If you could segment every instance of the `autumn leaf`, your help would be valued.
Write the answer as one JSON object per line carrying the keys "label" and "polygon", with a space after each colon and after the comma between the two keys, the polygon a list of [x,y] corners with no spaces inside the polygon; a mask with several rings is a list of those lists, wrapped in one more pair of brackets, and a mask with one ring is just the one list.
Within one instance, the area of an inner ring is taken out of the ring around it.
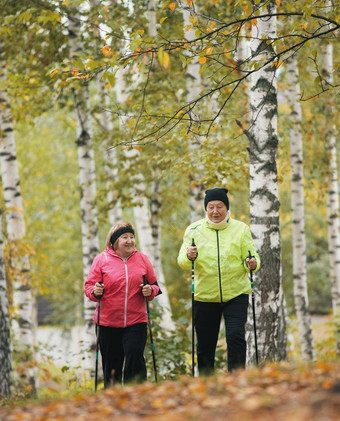
{"label": "autumn leaf", "polygon": [[206,63],[207,59],[206,57],[199,57],[199,60],[198,60],[200,64],[202,64]]}
{"label": "autumn leaf", "polygon": [[60,71],[57,69],[53,71],[50,75],[51,78]]}
{"label": "autumn leaf", "polygon": [[213,47],[209,47],[206,52],[207,52],[208,56],[209,55],[212,53],[213,49]]}
{"label": "autumn leaf", "polygon": [[102,49],[102,51],[103,55],[107,56],[107,54],[108,56],[111,50],[109,46],[104,46]]}
{"label": "autumn leaf", "polygon": [[72,68],[72,75],[76,77],[79,75],[79,69],[77,68]]}
{"label": "autumn leaf", "polygon": [[176,7],[176,3],[171,3],[169,6],[169,8],[172,10],[170,11],[174,11]]}
{"label": "autumn leaf", "polygon": [[168,53],[166,52],[164,52],[163,55],[163,67],[166,69],[168,69],[170,62],[170,57]]}
{"label": "autumn leaf", "polygon": [[257,19],[253,19],[251,22],[252,25],[255,26],[257,25]]}
{"label": "autumn leaf", "polygon": [[192,0],[187,0],[187,6],[190,7],[192,6]]}

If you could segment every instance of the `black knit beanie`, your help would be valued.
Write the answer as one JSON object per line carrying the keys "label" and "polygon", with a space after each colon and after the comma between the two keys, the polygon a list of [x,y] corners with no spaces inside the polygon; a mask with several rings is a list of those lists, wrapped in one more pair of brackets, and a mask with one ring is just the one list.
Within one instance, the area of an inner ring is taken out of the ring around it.
{"label": "black knit beanie", "polygon": [[228,191],[228,189],[222,188],[215,188],[205,191],[204,207],[206,210],[208,202],[216,200],[219,200],[223,202],[226,206],[229,211],[229,200],[227,195]]}

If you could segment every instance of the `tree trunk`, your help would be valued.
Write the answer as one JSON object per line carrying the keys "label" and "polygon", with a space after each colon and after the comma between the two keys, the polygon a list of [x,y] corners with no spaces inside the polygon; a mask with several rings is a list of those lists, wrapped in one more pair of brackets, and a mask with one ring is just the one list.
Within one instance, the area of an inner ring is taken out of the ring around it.
{"label": "tree trunk", "polygon": [[99,82],[99,88],[102,94],[101,96],[104,100],[105,109],[101,113],[101,124],[104,131],[104,140],[103,144],[104,148],[105,169],[108,179],[106,184],[107,192],[107,199],[109,208],[108,213],[110,224],[112,226],[119,221],[122,220],[122,208],[119,200],[116,196],[111,183],[118,177],[118,166],[116,149],[111,147],[111,136],[113,129],[112,115],[108,111],[111,105],[109,96],[105,90],[103,83]]}
{"label": "tree trunk", "polygon": [[[193,222],[202,218],[203,210],[203,197],[204,187],[200,181],[199,167],[193,164],[194,171],[189,176],[190,187],[189,191],[190,203],[190,221]],[[201,77],[199,72],[200,68],[200,65],[198,61],[198,56],[194,56],[192,60],[187,64],[186,77],[187,103],[190,103],[200,96],[202,88]],[[190,18],[194,10],[188,8],[183,11],[183,18],[185,38],[189,42],[196,38],[194,29],[193,28],[186,30],[187,27],[191,25]],[[191,156],[195,157],[194,161],[197,160],[197,155],[200,151],[201,143],[191,132],[189,144],[189,149]],[[188,115],[194,119],[199,120],[200,106],[196,104],[195,109],[190,111]],[[195,123],[191,122],[189,124],[189,130],[194,131],[195,127]]]}
{"label": "tree trunk", "polygon": [[[275,67],[267,66],[252,74],[250,98],[251,116],[250,128],[247,134],[249,141],[250,171],[250,212],[251,228],[255,246],[261,257],[262,262],[260,271],[254,276],[254,282],[259,356],[260,361],[283,359],[286,355],[285,335],[281,334],[285,328],[282,317],[280,317],[281,280],[280,265],[280,245],[279,206],[276,162],[278,141],[277,134],[277,95],[275,71]],[[276,37],[276,17],[258,21],[252,28],[252,40],[251,47],[253,58],[261,64],[261,58],[270,56],[272,52],[272,46],[266,42]],[[267,5],[267,13],[276,13],[276,5],[275,0],[271,0]],[[266,35],[267,39],[260,41]],[[252,346],[251,341],[248,346]]]}
{"label": "tree trunk", "polygon": [[0,213],[0,397],[7,398],[11,395],[12,375],[12,360],[11,345],[9,321],[9,313],[7,293],[4,258],[3,254],[2,223],[2,217]]}
{"label": "tree trunk", "polygon": [[[72,88],[76,114],[77,136],[76,144],[78,149],[79,177],[81,196],[80,204],[81,212],[82,245],[83,257],[83,277],[85,282],[94,257],[99,253],[98,226],[97,213],[95,204],[96,196],[96,186],[94,154],[92,142],[92,134],[91,119],[89,105],[89,88],[87,82],[78,81],[80,82]],[[84,342],[85,352],[85,369],[90,370],[94,368],[94,355],[95,343],[94,324],[92,320],[96,304],[89,300],[84,294],[84,308],[85,330]],[[81,45],[77,38],[79,33],[79,22],[75,20],[69,20],[69,42],[72,59],[76,59],[78,54],[81,49]]]}
{"label": "tree trunk", "polygon": [[[169,297],[167,292],[161,259],[161,243],[159,219],[160,203],[158,193],[158,184],[154,183],[152,187],[153,189],[152,197],[154,198],[154,202],[152,214],[149,202],[146,196],[146,187],[142,175],[138,175],[138,189],[141,193],[140,197],[135,199],[139,204],[137,207],[135,204],[133,209],[139,244],[141,251],[148,256],[155,270],[162,293],[155,301],[155,304],[160,306],[163,312],[162,318],[160,322],[164,330],[171,330],[175,328],[174,324],[172,320],[172,315]],[[156,37],[155,0],[150,0],[148,4],[148,13],[149,21],[148,30],[149,36]],[[130,155],[134,155],[137,150],[131,150]],[[159,179],[155,174],[153,179]],[[157,200],[157,206],[154,205]]]}
{"label": "tree trunk", "polygon": [[169,296],[167,290],[163,269],[161,257],[161,236],[160,213],[161,206],[160,197],[160,182],[158,177],[155,177],[157,181],[153,182],[153,190],[151,202],[151,224],[152,246],[153,251],[152,258],[153,256],[152,263],[156,272],[158,283],[162,291],[161,295],[156,298],[157,305],[159,305],[163,312],[162,317],[161,324],[165,330],[175,330],[175,326],[172,318],[172,314]]}
{"label": "tree trunk", "polygon": [[[328,174],[327,205],[328,237],[328,245],[330,260],[331,287],[332,293],[332,301],[334,320],[336,328],[336,351],[338,356],[340,356],[340,248],[339,215],[339,192],[337,166],[336,155],[337,155],[336,146],[335,126],[334,121],[334,108],[329,98],[326,97],[326,92],[324,96],[327,101],[325,108],[325,146],[328,159]],[[323,47],[323,59],[322,68],[323,76],[327,84],[326,88],[333,85],[333,78],[332,74],[333,68],[333,45],[329,43]]]}
{"label": "tree trunk", "polygon": [[[26,363],[30,360],[34,358],[33,337],[33,330],[34,326],[32,322],[33,318],[31,287],[31,279],[29,257],[24,245],[26,230],[23,214],[23,208],[18,167],[17,161],[15,139],[9,111],[10,107],[5,93],[2,93],[0,99],[3,106],[3,114],[1,124],[1,130],[3,135],[0,144],[0,155],[2,180],[6,210],[7,232],[10,245],[10,273],[12,278],[13,298],[13,303],[15,310],[14,316],[12,320],[13,336],[15,349],[19,352],[25,353],[26,361],[18,361],[22,366],[22,370],[21,378],[26,377],[27,381],[25,386],[29,384],[31,393],[35,393],[35,381],[33,368],[27,367]],[[5,66],[4,62],[0,75],[2,79],[6,80]]]}
{"label": "tree trunk", "polygon": [[287,62],[288,88],[288,101],[291,110],[290,114],[291,124],[290,134],[292,178],[292,194],[291,198],[292,204],[292,214],[293,272],[294,296],[299,332],[301,340],[301,348],[303,359],[315,360],[315,354],[313,342],[311,316],[310,317],[307,288],[307,271],[306,248],[305,230],[304,209],[303,165],[303,147],[301,130],[302,124],[302,117],[301,106],[299,100],[300,96],[299,75],[297,58],[294,54]]}

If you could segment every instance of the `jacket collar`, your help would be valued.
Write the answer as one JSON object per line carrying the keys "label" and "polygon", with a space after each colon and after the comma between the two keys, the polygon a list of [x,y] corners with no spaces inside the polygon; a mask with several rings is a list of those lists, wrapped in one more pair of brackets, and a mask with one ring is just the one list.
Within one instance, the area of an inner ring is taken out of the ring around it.
{"label": "jacket collar", "polygon": [[226,218],[222,221],[218,223],[215,223],[210,220],[207,215],[207,213],[205,217],[208,227],[217,230],[222,230],[226,228],[229,224],[231,219],[229,209]]}
{"label": "jacket collar", "polygon": [[104,252],[105,252],[115,257],[117,257],[123,260],[126,260],[137,252],[137,249],[135,248],[131,255],[130,255],[125,259],[120,256],[111,248],[107,247],[108,248],[105,248]]}

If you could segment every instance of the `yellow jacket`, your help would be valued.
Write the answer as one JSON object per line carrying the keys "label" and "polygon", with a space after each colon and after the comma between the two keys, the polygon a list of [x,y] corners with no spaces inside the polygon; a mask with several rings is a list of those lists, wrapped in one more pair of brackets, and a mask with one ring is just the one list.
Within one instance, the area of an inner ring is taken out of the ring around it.
{"label": "yellow jacket", "polygon": [[255,272],[260,268],[260,259],[258,254],[256,253],[255,248],[248,225],[240,221],[230,218],[227,226],[223,229],[218,230],[210,228],[206,219],[200,220],[190,225],[186,230],[183,239],[183,243],[179,252],[178,259],[179,266],[184,269],[191,269],[192,262],[187,258],[187,248],[192,245],[192,239],[194,239],[198,252],[195,262],[195,281],[194,292],[195,300],[207,302],[225,302],[230,300],[241,294],[249,294],[251,291],[250,281],[248,276],[249,270],[245,262],[250,250],[252,256],[256,257],[257,265]]}

